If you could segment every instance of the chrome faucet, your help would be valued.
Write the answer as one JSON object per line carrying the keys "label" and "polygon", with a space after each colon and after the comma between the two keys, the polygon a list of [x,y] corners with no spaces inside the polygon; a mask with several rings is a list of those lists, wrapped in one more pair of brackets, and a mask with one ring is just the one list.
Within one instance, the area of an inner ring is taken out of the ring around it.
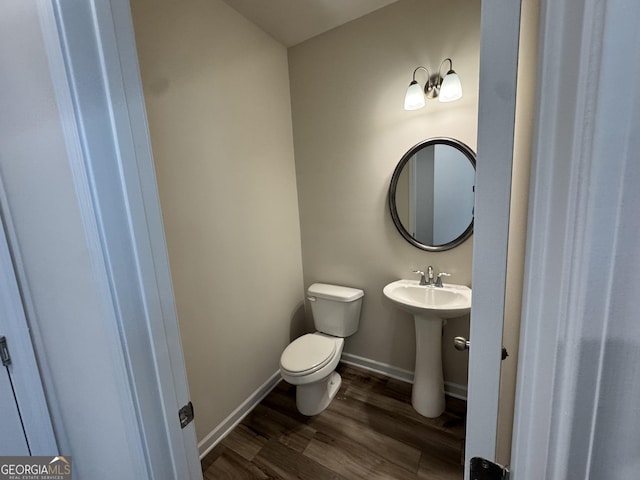
{"label": "chrome faucet", "polygon": [[437,274],[437,279],[434,278],[434,270],[432,266],[428,266],[426,272],[418,270],[414,270],[413,273],[421,274],[419,285],[424,286],[443,288],[442,277],[446,277],[451,275],[449,273],[441,272]]}
{"label": "chrome faucet", "polygon": [[428,266],[426,272],[419,270],[414,270],[413,273],[421,274],[419,285],[424,286],[435,286],[433,266]]}
{"label": "chrome faucet", "polygon": [[429,286],[433,286],[434,284],[434,271],[432,266],[428,266],[427,271],[428,278],[427,285]]}

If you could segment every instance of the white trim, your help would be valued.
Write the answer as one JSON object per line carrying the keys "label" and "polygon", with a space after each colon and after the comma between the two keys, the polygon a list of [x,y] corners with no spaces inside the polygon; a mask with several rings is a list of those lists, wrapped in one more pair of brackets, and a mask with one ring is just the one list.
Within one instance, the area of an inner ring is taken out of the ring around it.
{"label": "white trim", "polygon": [[[384,375],[391,378],[408,383],[413,383],[414,376],[414,372],[396,367],[388,364],[347,353],[342,353],[341,363],[361,368],[365,370]],[[444,386],[445,394],[452,397],[467,401],[467,386],[445,381]]]}
{"label": "white trim", "polygon": [[637,326],[640,260],[637,243],[640,219],[634,210],[640,201],[637,132],[640,125],[640,56],[627,54],[639,39],[637,28],[640,10],[637,0],[623,0],[616,2],[556,0],[543,3],[539,73],[562,69],[562,75],[539,75],[538,90],[540,102],[533,160],[524,293],[512,459],[512,472],[517,480],[580,478],[634,478],[637,471],[637,453],[631,445],[637,444],[635,372],[640,335]]}
{"label": "white trim", "polygon": [[[108,85],[96,81],[86,90],[93,98],[88,101],[82,97],[82,89],[87,77],[103,79],[100,58],[95,58],[93,63],[86,63],[82,57],[86,52],[76,55],[72,50],[79,45],[78,39],[82,38],[81,49],[97,40],[94,12],[90,3],[71,5],[56,1],[52,9],[41,7],[41,23],[49,38],[46,39],[48,60],[57,103],[63,123],[66,147],[86,243],[92,267],[93,281],[99,291],[104,318],[108,319],[105,326],[110,335],[103,340],[110,345],[115,374],[121,390],[120,402],[127,431],[128,446],[134,458],[137,471],[132,473],[138,478],[152,478],[154,468],[141,426],[141,410],[136,393],[136,386],[131,380],[131,361],[126,341],[123,337],[123,313],[112,290],[109,250],[104,243],[105,235],[103,222],[104,212],[97,201],[90,177],[96,177],[95,164],[105,157],[118,158],[118,152],[108,150],[109,141],[97,148],[91,131],[101,129],[100,135],[113,140],[110,124],[110,98],[103,89]],[[74,12],[68,16],[78,15],[75,21],[67,21],[66,8]],[[99,150],[100,154],[92,156],[92,150]],[[95,45],[97,52],[103,53],[99,45]],[[58,39],[51,34],[55,30],[59,35]]]}
{"label": "white trim", "polygon": [[[105,295],[116,332],[113,351],[123,365],[124,375],[123,396],[129,395],[131,418],[126,420],[132,445],[143,459],[137,462],[141,470],[135,478],[202,478],[193,423],[181,430],[177,410],[188,401],[188,391],[176,316],[146,122],[144,103],[138,69],[129,3],[124,0],[105,2],[64,2],[57,0],[55,6],[74,112],[72,126],[79,130],[83,157],[72,160],[81,174],[74,178],[92,257],[98,279],[104,286]],[[67,139],[73,135],[65,132]]]}
{"label": "white trim", "polygon": [[198,449],[201,460],[240,423],[279,383],[281,379],[280,371],[278,370],[264,383],[257,389],[239,406],[198,443]]}
{"label": "white trim", "polygon": [[[99,290],[105,318],[110,320],[105,324],[110,334],[104,341],[109,343],[118,381],[122,392],[121,407],[126,416],[127,433],[130,447],[134,454],[138,471],[134,473],[142,478],[150,478],[150,464],[139,428],[134,398],[135,393],[130,383],[125,348],[122,344],[117,311],[112,295],[107,267],[108,258],[103,254],[99,221],[100,212],[94,208],[89,179],[83,146],[89,149],[87,134],[87,129],[76,116],[81,117],[80,113],[75,111],[75,107],[82,103],[77,98],[77,83],[82,76],[71,71],[65,72],[65,61],[67,66],[71,64],[70,55],[68,51],[67,36],[72,30],[61,22],[59,26],[62,38],[61,45],[63,51],[60,55],[52,56],[53,41],[49,41],[48,58],[56,91],[56,98],[65,126],[64,135],[67,148],[70,168],[73,174],[73,181],[83,225],[84,234],[92,266],[93,280]],[[92,39],[93,35],[84,35],[85,40]],[[94,26],[89,22],[88,28]],[[60,15],[61,20],[65,15]]]}
{"label": "white trim", "polygon": [[388,364],[369,359],[355,355],[343,352],[341,362],[346,364],[355,366],[372,372],[381,374],[394,379],[409,383],[413,383],[414,372],[396,367]]}
{"label": "white trim", "polygon": [[[37,9],[57,106],[60,114],[69,166],[72,173],[78,208],[82,219],[84,237],[91,259],[93,280],[100,292],[103,312],[107,318],[115,316],[109,283],[106,273],[103,253],[97,225],[96,212],[92,206],[91,191],[83,153],[81,136],[85,133],[77,122],[72,96],[73,84],[78,78],[68,74],[64,49],[64,36],[67,32],[58,23],[54,12],[56,6],[44,0],[37,0]],[[137,470],[133,473],[140,478],[146,478],[149,472],[143,446],[140,441],[135,410],[130,400],[132,393],[127,381],[127,374],[119,330],[115,320],[106,326],[110,336],[105,336],[104,341],[111,345],[112,357],[115,375],[122,389],[121,402],[122,411],[126,417],[123,421],[127,426],[129,450],[136,459]],[[52,406],[53,411],[57,413],[56,399],[48,399]]]}
{"label": "white trim", "polygon": [[468,396],[468,391],[467,386],[445,381],[444,386],[445,394],[451,397],[466,401]]}

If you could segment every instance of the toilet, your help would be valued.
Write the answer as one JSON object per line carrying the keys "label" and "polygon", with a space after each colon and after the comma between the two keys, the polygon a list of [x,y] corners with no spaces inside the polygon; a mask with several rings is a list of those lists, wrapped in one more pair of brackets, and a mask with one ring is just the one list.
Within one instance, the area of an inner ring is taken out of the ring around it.
{"label": "toilet", "polygon": [[341,385],[341,377],[335,370],[341,357],[345,338],[355,333],[358,330],[362,299],[364,292],[360,289],[320,283],[314,283],[308,288],[307,292],[317,333],[303,335],[289,344],[282,354],[280,361],[280,370],[282,378],[288,383],[296,386],[296,404],[300,413],[309,416],[317,415],[328,407]]}

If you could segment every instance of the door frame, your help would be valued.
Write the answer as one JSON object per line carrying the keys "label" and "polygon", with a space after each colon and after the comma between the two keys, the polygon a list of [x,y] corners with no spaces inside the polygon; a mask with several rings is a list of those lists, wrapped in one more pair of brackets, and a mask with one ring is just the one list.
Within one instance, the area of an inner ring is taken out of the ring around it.
{"label": "door frame", "polygon": [[64,134],[74,171],[74,186],[80,197],[79,206],[85,218],[85,235],[94,248],[90,249],[92,260],[104,274],[119,335],[118,344],[112,347],[123,358],[129,382],[123,387],[130,395],[137,425],[131,425],[130,435],[137,435],[147,474],[154,479],[167,478],[202,479],[194,422],[181,429],[178,410],[189,402],[189,393],[153,163],[129,5],[128,0],[95,1],[39,0],[39,12],[55,94],[65,128]]}
{"label": "door frame", "polygon": [[[517,480],[536,479],[588,478],[599,429],[599,415],[623,424],[629,420],[612,415],[610,399],[626,393],[611,388],[603,376],[603,364],[616,346],[609,343],[621,334],[637,350],[640,340],[638,328],[622,329],[636,324],[640,263],[637,241],[640,216],[620,217],[622,211],[631,210],[640,202],[637,153],[640,148],[637,132],[640,128],[640,55],[628,53],[637,51],[640,7],[635,0],[601,1],[552,0],[542,3],[537,97],[538,105],[533,155],[516,404],[512,450],[512,473]],[[610,456],[612,478],[630,466],[624,457]],[[614,365],[622,379],[636,375],[621,356]],[[622,437],[606,439],[625,443],[624,429],[620,429]]]}
{"label": "door frame", "polygon": [[[187,387],[154,171],[130,9],[127,0],[73,2],[53,1],[68,82],[71,89],[77,131],[69,134],[80,137],[90,184],[77,186],[79,190],[90,188],[95,215],[100,224],[100,237],[111,271],[111,284],[116,298],[129,289],[139,289],[145,301],[144,307],[120,312],[121,319],[141,311],[147,314],[147,331],[140,331],[123,321],[123,350],[128,359],[133,391],[144,391],[145,380],[154,368],[163,400],[162,411],[178,471],[189,471],[192,479],[200,475],[194,431],[180,432],[170,421],[180,405],[189,400]],[[496,287],[484,296],[479,282],[474,285],[473,317],[488,318],[496,330],[472,328],[471,339],[477,347],[471,349],[469,396],[472,405],[469,414],[470,429],[482,429],[483,435],[469,435],[467,439],[467,459],[476,454],[494,459],[499,385],[499,365],[505,289],[498,293],[506,275],[506,250],[513,138],[520,2],[511,0],[483,0],[480,96],[480,118],[500,117],[499,127],[485,128],[490,122],[480,122],[478,137],[478,181],[476,195],[476,211],[488,221],[487,226],[475,223],[474,252],[488,245],[493,254],[474,254],[474,278],[483,277]],[[138,411],[141,416],[141,433],[147,440],[147,456],[159,458],[162,448],[152,442],[151,416],[146,420],[143,412],[158,412],[154,399],[137,397]],[[156,356],[154,365],[130,360],[136,357],[127,340],[129,335],[143,344],[146,335]],[[131,277],[117,267],[120,262],[134,261],[140,277]],[[492,92],[495,82],[508,82],[506,96]],[[124,234],[132,240],[131,250],[122,250],[118,237]],[[497,372],[487,384],[479,372],[493,370]],[[501,238],[497,249],[493,250],[496,231]],[[491,180],[492,169],[505,174]],[[100,86],[86,81],[97,77],[101,80]],[[110,132],[107,152],[104,143],[106,132]],[[162,318],[161,324],[154,323],[151,318]],[[498,202],[499,213],[491,209]],[[485,240],[482,232],[492,232]],[[505,35],[514,42],[504,42]],[[483,69],[483,62],[492,67]],[[125,310],[128,304],[118,305]]]}
{"label": "door frame", "polygon": [[503,326],[504,322],[507,267],[507,255],[514,141],[515,117],[521,5],[521,0],[482,0],[477,155],[475,197],[475,214],[472,275],[473,283],[473,294],[471,311],[467,419],[465,450],[465,478],[469,479],[469,464],[471,458],[479,456],[495,462],[496,455]]}
{"label": "door frame", "polygon": [[[609,194],[603,210],[593,211],[594,193],[584,191],[583,180],[597,160],[592,151],[579,148],[585,143],[598,146],[603,137],[594,136],[593,121],[602,135],[631,135],[640,121],[633,116],[636,103],[616,104],[618,110],[601,117],[599,108],[617,92],[592,84],[604,72],[614,72],[623,65],[626,72],[639,76],[640,59],[616,47],[615,40],[622,40],[635,26],[623,21],[619,6],[634,8],[633,1],[603,2],[588,0],[578,9],[572,0],[556,0],[542,4],[540,69],[538,96],[538,119],[534,147],[526,263],[513,451],[514,479],[540,478],[540,468],[561,471],[569,450],[566,423],[552,423],[553,403],[572,398],[571,384],[553,384],[557,376],[574,372],[579,344],[569,343],[561,358],[557,355],[561,331],[558,318],[578,318],[568,325],[575,333],[585,326],[578,316],[584,306],[575,300],[589,296],[585,274],[597,273],[598,262],[592,263],[593,255],[584,239],[616,243],[617,233],[583,230],[588,221],[607,220],[620,204],[621,199]],[[59,8],[60,32],[63,40],[84,22],[91,33],[81,40],[92,43],[101,63],[95,67],[106,87],[101,102],[111,117],[109,124],[120,170],[116,176],[93,175],[92,181],[96,182],[95,210],[98,217],[109,215],[110,207],[99,194],[100,187],[118,187],[127,200],[128,234],[133,237],[145,300],[160,314],[165,334],[152,326],[144,333],[160,357],[152,367],[160,372],[163,399],[168,401],[161,412],[168,423],[186,390],[175,383],[185,381],[182,360],[170,356],[181,351],[148,136],[129,7],[125,0],[111,0],[110,4],[93,2],[87,16],[75,21]],[[510,169],[513,117],[509,122],[517,63],[517,40],[514,29],[519,23],[520,1],[483,0],[478,156],[478,169],[493,162],[492,172],[500,173],[499,192],[478,193],[478,215],[495,205],[502,210],[497,219],[477,222],[474,240],[474,294],[469,395],[470,403],[467,457],[484,452],[490,460],[495,453],[495,438],[487,440],[486,432],[495,432],[497,407],[499,358],[504,292],[503,255],[484,252],[485,245],[493,252],[493,238],[506,250],[506,232],[502,222],[508,221],[507,173],[502,168]],[[183,457],[183,469],[197,451],[195,439],[170,429],[172,454]],[[608,181],[625,182],[612,168],[611,178],[593,179],[596,189],[604,190]],[[494,365],[489,388],[476,373]],[[625,115],[636,120],[622,129],[615,119]],[[573,229],[566,228],[566,219],[575,219],[571,225],[592,236],[582,237]],[[110,254],[118,255],[113,239],[103,238]],[[80,82],[82,74],[70,68],[67,78]],[[576,71],[575,82],[567,81],[566,66]],[[115,276],[113,285],[128,285],[127,280]],[[493,132],[495,122],[506,126],[506,131]],[[500,308],[488,309],[489,298],[494,298]],[[604,46],[597,43],[607,36],[615,41]],[[78,113],[79,129],[88,120]],[[138,387],[138,376],[132,374],[132,388]],[[558,445],[563,449],[553,455],[550,449]],[[491,230],[493,220],[498,221],[497,231]],[[501,138],[509,145],[497,148]],[[614,294],[610,292],[602,301],[610,301]],[[606,271],[610,280],[613,275],[610,265]],[[558,261],[558,245],[564,256]],[[98,160],[89,156],[90,167]],[[617,27],[607,23],[618,19]],[[477,430],[485,423],[488,430]],[[78,106],[84,99],[75,97]],[[499,155],[491,155],[495,146]],[[491,180],[479,180],[490,186]],[[483,218],[492,219],[491,211]],[[485,406],[489,415],[483,418]]]}
{"label": "door frame", "polygon": [[[166,357],[156,359],[166,403],[163,410],[167,420],[175,414],[174,408],[187,399],[186,375],[173,375],[176,364],[171,357],[172,352],[182,352],[180,343],[156,185],[130,10],[127,0],[112,0],[108,2],[86,2],[86,8],[79,7],[80,3],[55,0],[55,7],[67,75],[71,86],[75,113],[91,178],[97,220],[103,223],[101,233],[108,261],[117,262],[116,235],[126,229],[135,240],[139,266],[150,287],[142,292],[161,314],[167,336],[150,325],[148,334],[152,345],[166,346]],[[507,102],[490,102],[492,82],[509,78],[514,82],[510,88],[514,93],[517,64],[517,38],[520,2],[509,0],[483,0],[483,42],[488,45],[481,50],[488,62],[495,61],[499,72],[481,66],[480,116],[499,114],[507,128],[499,131],[505,142],[498,142],[492,132],[479,131],[478,158],[496,159],[500,170],[506,165],[507,174],[484,185],[481,172],[477,197],[481,211],[493,201],[484,195],[496,186],[508,195],[503,198],[508,218],[511,154],[492,155],[491,144],[512,145],[513,111],[515,107],[515,92]],[[493,320],[498,335],[485,335],[471,330],[475,347],[471,351],[472,372],[469,393],[471,401],[478,402],[478,407],[470,410],[469,423],[471,429],[491,427],[493,441],[471,435],[467,441],[467,454],[484,454],[486,446],[492,444],[490,458],[495,454],[495,432],[497,421],[485,421],[496,417],[499,386],[499,360],[502,326],[502,309],[500,315],[479,313]],[[172,431],[172,447],[185,468],[195,469],[191,451],[198,453],[194,435],[181,438],[180,432]],[[496,250],[497,262],[489,262],[487,256],[477,254],[473,258],[484,258],[499,285],[500,270],[492,267],[506,263],[507,221],[498,231],[504,231],[504,249]],[[493,39],[514,34],[515,27],[516,42],[505,63],[501,51],[492,51],[497,46],[487,41],[487,31]],[[104,127],[109,127],[118,163],[100,161]],[[477,388],[479,370],[492,370],[497,358],[498,364],[491,394],[486,396],[487,387]],[[131,215],[128,226],[110,224],[122,206]],[[104,92],[82,82],[89,72],[103,79]],[[131,279],[113,272],[112,284],[117,291],[131,285]],[[99,125],[91,115],[98,104],[111,118]],[[123,191],[127,205],[119,205],[107,199],[112,191]],[[482,246],[483,225],[475,225],[474,252]],[[482,300],[474,285],[474,309],[480,311],[490,303]],[[139,364],[140,372],[132,372],[133,388],[144,370]],[[485,268],[474,261],[474,273]],[[122,346],[126,355],[133,354],[126,343]],[[487,159],[485,170],[490,172],[491,164]],[[92,130],[98,128],[100,133],[92,137]],[[494,304],[504,307],[504,298]],[[495,350],[497,355],[481,354]],[[517,11],[507,6],[517,4]],[[117,172],[104,167],[110,164]],[[84,44],[78,49],[79,38]],[[141,402],[141,412],[146,410]]]}

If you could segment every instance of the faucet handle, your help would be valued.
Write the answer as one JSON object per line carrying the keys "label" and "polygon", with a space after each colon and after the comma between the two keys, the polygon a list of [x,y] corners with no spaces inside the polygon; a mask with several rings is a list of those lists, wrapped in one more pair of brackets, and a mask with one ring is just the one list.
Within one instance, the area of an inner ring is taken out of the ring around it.
{"label": "faucet handle", "polygon": [[442,279],[443,275],[444,277],[448,277],[452,275],[451,274],[444,272],[440,272],[439,274],[438,272],[437,279],[435,285],[437,287],[443,287]]}
{"label": "faucet handle", "polygon": [[413,273],[420,274],[421,276],[420,281],[420,286],[427,285],[427,282],[425,276],[425,272],[423,271],[417,270],[413,270]]}

